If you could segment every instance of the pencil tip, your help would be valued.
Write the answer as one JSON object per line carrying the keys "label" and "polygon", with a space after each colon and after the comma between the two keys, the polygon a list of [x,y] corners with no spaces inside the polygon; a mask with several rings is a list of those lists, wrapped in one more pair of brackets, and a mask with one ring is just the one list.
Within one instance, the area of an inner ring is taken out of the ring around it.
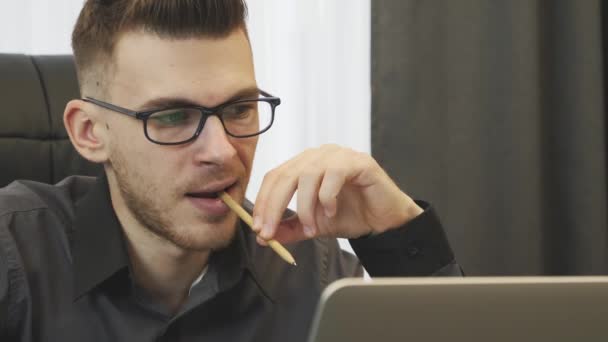
{"label": "pencil tip", "polygon": [[295,261],[291,264],[294,266],[297,266],[297,263]]}

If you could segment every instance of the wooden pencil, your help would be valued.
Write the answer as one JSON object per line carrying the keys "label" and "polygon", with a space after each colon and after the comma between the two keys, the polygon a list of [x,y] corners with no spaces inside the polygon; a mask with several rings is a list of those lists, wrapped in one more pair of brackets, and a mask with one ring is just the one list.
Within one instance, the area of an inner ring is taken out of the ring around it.
{"label": "wooden pencil", "polygon": [[[253,220],[250,214],[246,211],[229,195],[225,192],[221,191],[218,195],[230,209],[234,211],[237,215],[253,229]],[[273,239],[266,241],[271,248],[284,260],[289,263],[295,266],[296,264],[295,260],[289,251],[277,241]]]}

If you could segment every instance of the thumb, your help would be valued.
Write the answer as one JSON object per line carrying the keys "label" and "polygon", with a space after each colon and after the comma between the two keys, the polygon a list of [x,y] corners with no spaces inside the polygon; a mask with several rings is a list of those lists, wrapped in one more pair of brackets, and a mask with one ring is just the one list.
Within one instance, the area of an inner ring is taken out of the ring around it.
{"label": "thumb", "polygon": [[273,237],[277,242],[286,244],[313,238],[314,238],[317,232],[315,231],[303,226],[303,224],[296,218],[288,220],[280,222]]}

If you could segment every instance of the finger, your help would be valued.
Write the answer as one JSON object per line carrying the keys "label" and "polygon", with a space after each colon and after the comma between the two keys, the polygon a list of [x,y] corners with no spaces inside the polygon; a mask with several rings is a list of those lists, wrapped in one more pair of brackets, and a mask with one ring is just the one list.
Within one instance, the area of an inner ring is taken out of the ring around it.
{"label": "finger", "polygon": [[263,239],[259,236],[257,236],[256,239],[257,243],[263,246],[268,246],[268,245],[267,241]]}
{"label": "finger", "polygon": [[309,237],[313,237],[316,233],[317,229],[316,215],[315,214],[318,201],[318,193],[323,174],[321,170],[310,170],[303,173],[298,180],[297,199],[297,208],[298,216],[303,227],[304,234]]}
{"label": "finger", "polygon": [[263,227],[264,222],[263,218],[263,214],[265,209],[265,204],[270,194],[270,190],[274,187],[276,180],[277,169],[274,169],[265,174],[263,178],[262,183],[256,197],[252,214],[253,218],[253,229],[256,233],[260,233]]}
{"label": "finger", "polygon": [[295,192],[297,185],[297,170],[299,167],[297,160],[292,160],[271,171],[266,175],[259,192],[254,209],[254,214],[257,219],[254,225],[261,225],[261,229],[259,232],[260,237],[267,240],[273,238],[277,226],[281,219],[282,215]]}
{"label": "finger", "polygon": [[301,222],[295,220],[288,222],[282,222],[277,228],[274,238],[277,241],[282,244],[287,244],[292,243],[298,241],[309,239],[315,237],[307,235],[304,231],[304,227]]}
{"label": "finger", "polygon": [[346,179],[348,172],[341,168],[331,168],[326,171],[320,186],[318,198],[324,210],[326,216],[331,218],[335,216],[337,212],[337,197],[346,181]]}
{"label": "finger", "polygon": [[[306,239],[308,238],[303,231],[303,226],[296,215],[287,220],[281,221],[277,227],[276,233],[274,235],[273,239],[283,244],[289,243]],[[257,243],[263,246],[268,246],[268,241],[264,239],[260,236],[257,236],[256,239]]]}
{"label": "finger", "polygon": [[281,220],[282,215],[294,194],[297,187],[297,178],[284,174],[277,179],[277,180],[274,184],[272,194],[266,200],[264,206],[264,210],[262,214],[263,226],[260,236],[265,239],[270,239],[274,236],[277,226]]}
{"label": "finger", "polygon": [[283,173],[283,169],[291,169],[295,168],[299,160],[303,158],[304,152],[302,154],[286,162],[271,170],[265,174],[255,200],[252,216],[253,216],[254,230],[259,233],[262,229],[264,224],[264,213],[266,212],[267,202],[274,194],[275,185]]}

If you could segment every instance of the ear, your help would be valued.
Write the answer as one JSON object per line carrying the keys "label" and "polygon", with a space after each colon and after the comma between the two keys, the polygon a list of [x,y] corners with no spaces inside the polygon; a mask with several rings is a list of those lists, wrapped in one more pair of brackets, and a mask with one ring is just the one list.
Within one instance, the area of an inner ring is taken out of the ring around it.
{"label": "ear", "polygon": [[92,105],[82,100],[71,100],[66,106],[63,117],[64,125],[71,141],[76,150],[87,160],[98,163],[102,163],[108,160],[108,138],[106,124],[99,117]]}

